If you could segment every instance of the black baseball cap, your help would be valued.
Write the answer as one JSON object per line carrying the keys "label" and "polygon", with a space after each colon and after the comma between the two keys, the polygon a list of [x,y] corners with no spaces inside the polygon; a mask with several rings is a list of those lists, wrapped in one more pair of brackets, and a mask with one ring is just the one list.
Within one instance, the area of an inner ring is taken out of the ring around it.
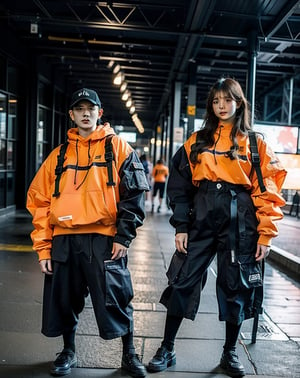
{"label": "black baseball cap", "polygon": [[90,102],[95,105],[98,105],[100,109],[101,107],[101,103],[99,98],[96,92],[93,90],[85,88],[81,88],[83,89],[78,90],[72,94],[71,104],[70,106],[71,110],[79,101],[85,100]]}

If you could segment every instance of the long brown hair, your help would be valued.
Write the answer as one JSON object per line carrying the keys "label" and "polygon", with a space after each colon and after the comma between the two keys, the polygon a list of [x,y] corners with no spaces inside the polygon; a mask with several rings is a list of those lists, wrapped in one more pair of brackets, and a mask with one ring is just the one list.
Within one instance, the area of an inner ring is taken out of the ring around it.
{"label": "long brown hair", "polygon": [[234,123],[231,131],[230,138],[232,142],[231,153],[229,150],[229,157],[234,159],[234,151],[236,151],[238,147],[236,140],[236,136],[238,132],[247,135],[249,130],[251,129],[250,120],[250,107],[248,102],[239,83],[235,80],[231,78],[221,78],[212,86],[207,97],[206,108],[206,112],[204,117],[203,128],[200,129],[197,134],[197,141],[191,147],[190,159],[192,163],[196,163],[197,161],[198,154],[202,152],[204,148],[213,146],[215,142],[214,135],[219,123],[219,119],[215,114],[213,110],[213,101],[218,92],[222,92],[240,104],[239,108],[237,108],[235,115]]}

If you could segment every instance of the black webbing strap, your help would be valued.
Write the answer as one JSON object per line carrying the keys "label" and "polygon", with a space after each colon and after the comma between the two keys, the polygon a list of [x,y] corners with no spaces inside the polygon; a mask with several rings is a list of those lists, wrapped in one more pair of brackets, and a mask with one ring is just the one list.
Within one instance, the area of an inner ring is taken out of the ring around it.
{"label": "black webbing strap", "polygon": [[[59,189],[59,185],[61,177],[62,174],[64,170],[63,167],[63,162],[64,164],[66,149],[67,151],[68,142],[66,142],[62,145],[61,146],[60,151],[58,156],[57,157],[57,165],[55,169],[55,173],[56,177],[55,182],[55,189],[53,195],[53,197],[58,197],[60,194]],[[113,136],[114,135],[110,135],[106,137],[105,144],[105,160],[107,164],[108,180],[107,185],[110,186],[114,186],[116,185],[113,179],[112,160],[113,162],[114,158],[111,140]]]}
{"label": "black webbing strap", "polygon": [[111,140],[113,136],[114,135],[109,135],[106,137],[105,144],[105,160],[107,163],[108,182],[107,183],[108,186],[115,186],[116,184],[113,179],[112,160],[113,162],[114,157],[112,145]]}
{"label": "black webbing strap", "polygon": [[55,169],[55,173],[56,177],[55,182],[55,189],[53,195],[53,197],[58,197],[60,194],[59,189],[59,185],[62,173],[63,173],[63,167],[64,159],[68,144],[68,142],[66,142],[62,145],[61,146],[60,151],[58,156],[57,157],[57,165]]}
{"label": "black webbing strap", "polygon": [[236,259],[236,229],[238,217],[237,212],[237,194],[234,190],[230,189],[231,198],[230,209],[230,238],[231,258],[231,263],[233,264],[237,262]]}
{"label": "black webbing strap", "polygon": [[260,164],[260,157],[258,152],[257,141],[255,132],[251,131],[248,132],[250,144],[251,156],[252,165],[255,169],[258,181],[260,187],[261,193],[265,192],[266,190],[263,180]]}

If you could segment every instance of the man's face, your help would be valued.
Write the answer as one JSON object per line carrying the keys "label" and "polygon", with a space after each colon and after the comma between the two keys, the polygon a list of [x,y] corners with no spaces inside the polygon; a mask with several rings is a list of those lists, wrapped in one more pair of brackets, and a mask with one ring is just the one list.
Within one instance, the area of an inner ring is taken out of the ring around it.
{"label": "man's face", "polygon": [[81,131],[85,134],[90,133],[96,129],[98,119],[102,117],[103,109],[99,109],[98,105],[95,105],[88,101],[80,101],[74,106],[72,110],[69,111],[69,115],[79,129],[79,135]]}

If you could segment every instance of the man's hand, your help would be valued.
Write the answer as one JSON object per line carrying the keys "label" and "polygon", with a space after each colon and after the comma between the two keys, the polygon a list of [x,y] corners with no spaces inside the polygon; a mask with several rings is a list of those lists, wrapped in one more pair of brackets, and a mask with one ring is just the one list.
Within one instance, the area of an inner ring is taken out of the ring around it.
{"label": "man's hand", "polygon": [[42,273],[49,274],[47,275],[51,275],[53,274],[52,269],[51,259],[43,259],[45,260],[40,260],[39,262],[41,269]]}
{"label": "man's hand", "polygon": [[127,249],[124,245],[117,243],[113,243],[112,251],[112,255],[111,259],[113,260],[122,258],[120,257],[125,257],[127,254]]}
{"label": "man's hand", "polygon": [[188,233],[177,233],[175,237],[175,245],[177,250],[182,253],[187,254],[187,250],[188,238]]}
{"label": "man's hand", "polygon": [[262,260],[268,256],[270,251],[270,248],[271,247],[259,244],[257,246],[257,250],[255,256],[256,261],[258,261]]}

